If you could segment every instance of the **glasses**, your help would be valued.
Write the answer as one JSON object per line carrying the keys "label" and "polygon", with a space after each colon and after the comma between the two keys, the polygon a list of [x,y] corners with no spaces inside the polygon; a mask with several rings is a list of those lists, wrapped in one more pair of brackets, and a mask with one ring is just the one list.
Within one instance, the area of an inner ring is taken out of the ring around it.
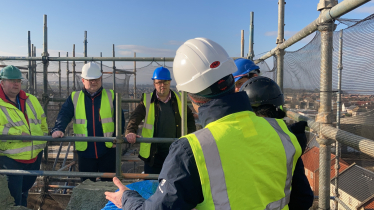
{"label": "glasses", "polygon": [[161,85],[162,84],[166,85],[170,84],[170,80],[161,80],[158,82],[154,82],[154,84]]}
{"label": "glasses", "polygon": [[99,79],[84,79],[87,81],[91,83],[93,82],[97,82],[101,81],[101,78],[97,78]]}
{"label": "glasses", "polygon": [[9,81],[7,82],[18,84],[18,83],[22,84],[22,80],[20,79],[7,79],[4,81]]}

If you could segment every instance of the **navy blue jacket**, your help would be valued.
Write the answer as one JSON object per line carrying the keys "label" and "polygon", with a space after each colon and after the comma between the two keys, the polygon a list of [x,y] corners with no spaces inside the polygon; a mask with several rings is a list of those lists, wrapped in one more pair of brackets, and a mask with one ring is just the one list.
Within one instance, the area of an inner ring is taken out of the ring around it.
{"label": "navy blue jacket", "polygon": [[[154,195],[147,200],[143,198],[135,191],[128,190],[123,193],[122,200],[123,209],[129,210],[142,209],[150,210],[157,209],[182,209],[191,210],[204,200],[198,171],[190,144],[186,138],[182,138],[172,143],[169,153],[163,165],[159,178],[159,183],[164,179],[164,183],[159,185],[157,190]],[[215,99],[199,108],[199,118],[204,126],[227,115],[242,111],[251,111],[250,103],[246,93],[243,92],[227,95],[220,99]],[[305,177],[304,170],[301,165],[297,165],[294,172],[294,177],[292,184],[292,190],[298,188],[301,193],[294,196],[295,205],[299,206],[303,206],[306,199],[309,195],[303,191],[308,189],[304,182],[299,182],[301,179],[297,177]],[[298,208],[302,210],[310,208],[307,203],[304,208]],[[311,199],[313,202],[313,195]]]}
{"label": "navy blue jacket", "polygon": [[[93,96],[89,93],[83,88],[82,90],[85,94],[85,108],[86,112],[87,124],[88,136],[103,137],[103,132],[101,120],[99,113],[101,104],[101,100],[102,86]],[[74,116],[74,106],[70,95],[62,106],[56,120],[55,125],[51,132],[52,133],[55,131],[60,131],[65,132],[66,127],[70,122]],[[83,151],[78,151],[78,155],[82,157],[89,158],[98,158],[102,156],[107,152],[108,148],[106,147],[104,142],[88,142],[87,150]],[[125,121],[123,111],[122,114],[122,128],[125,124]],[[115,97],[113,101],[114,113],[114,119],[116,115],[115,110]],[[121,132],[123,133],[123,127]]]}

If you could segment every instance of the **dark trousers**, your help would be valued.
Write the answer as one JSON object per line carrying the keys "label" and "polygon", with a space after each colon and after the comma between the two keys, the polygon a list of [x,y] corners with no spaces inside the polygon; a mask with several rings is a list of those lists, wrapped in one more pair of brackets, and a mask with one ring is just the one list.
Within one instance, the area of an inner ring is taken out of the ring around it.
{"label": "dark trousers", "polygon": [[[78,163],[79,167],[78,167],[80,172],[115,172],[115,161],[116,152],[115,148],[111,148],[102,156],[96,159],[97,158],[89,158],[81,157],[78,152]],[[90,177],[82,177],[81,180],[83,181],[87,179],[89,179],[94,182],[96,181],[96,178]],[[112,181],[112,178],[101,178],[101,181]]]}
{"label": "dark trousers", "polygon": [[[15,205],[21,205],[27,207],[27,201],[28,193],[29,189],[33,186],[37,177],[35,176],[10,175],[7,175],[8,187],[11,195],[15,200]],[[4,156],[0,156],[0,169],[6,169],[29,170],[40,170],[40,165],[42,157],[42,152],[40,152],[37,157],[37,160],[33,163],[27,164],[18,162],[11,158]]]}
{"label": "dark trousers", "polygon": [[149,163],[144,161],[144,173],[147,174],[160,174],[162,167],[163,166],[159,167],[154,165],[152,166],[149,165]]}

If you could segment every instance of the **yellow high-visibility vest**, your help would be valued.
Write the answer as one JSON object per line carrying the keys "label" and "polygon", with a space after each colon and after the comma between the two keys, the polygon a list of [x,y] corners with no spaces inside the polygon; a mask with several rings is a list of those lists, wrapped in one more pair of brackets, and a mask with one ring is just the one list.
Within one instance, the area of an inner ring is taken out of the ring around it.
{"label": "yellow high-visibility vest", "polygon": [[195,207],[199,210],[230,209],[235,210],[249,209],[254,210],[263,210],[284,209],[288,210],[288,204],[290,199],[292,178],[296,163],[301,154],[301,148],[296,138],[288,129],[283,120],[257,117],[253,112],[247,111],[243,111],[237,113],[231,114],[209,124],[203,129],[191,134],[184,136],[189,142],[192,149],[200,177],[204,201]]}
{"label": "yellow high-visibility vest", "polygon": [[[43,136],[48,135],[48,126],[46,121],[46,117],[42,108],[39,102],[36,97],[30,94],[26,93],[27,98],[25,102],[26,102],[26,111],[28,118],[29,122],[28,124],[24,115],[21,110],[10,104],[0,99],[0,135],[22,135],[22,133],[27,133],[33,136]],[[23,142],[20,140],[0,140],[0,156],[6,156],[13,159],[24,160],[29,160],[34,158],[44,149],[46,145],[46,141],[41,141]]]}
{"label": "yellow high-visibility vest", "polygon": [[[154,103],[151,103],[151,99],[153,94],[153,92],[148,94],[143,94],[143,101],[146,111],[146,115],[144,120],[144,124],[142,130],[142,137],[147,138],[152,138],[154,134],[155,111]],[[140,143],[140,146],[139,155],[144,158],[149,158],[150,154],[151,147],[151,143]],[[177,101],[179,113],[181,116],[182,111],[181,110],[181,102],[180,98],[179,93],[170,90],[175,94]]]}
{"label": "yellow high-visibility vest", "polygon": [[[104,136],[105,137],[112,137],[115,129],[114,121],[113,116],[114,118],[113,98],[114,94],[113,90],[109,90],[103,89],[101,95],[100,115]],[[87,128],[87,122],[85,106],[85,94],[81,91],[71,93],[71,95],[74,107],[74,113],[73,130],[76,136],[81,137],[87,137],[88,133]],[[81,151],[85,151],[87,148],[87,142],[75,142],[76,150]],[[105,142],[106,147],[111,148],[114,144],[111,142]]]}

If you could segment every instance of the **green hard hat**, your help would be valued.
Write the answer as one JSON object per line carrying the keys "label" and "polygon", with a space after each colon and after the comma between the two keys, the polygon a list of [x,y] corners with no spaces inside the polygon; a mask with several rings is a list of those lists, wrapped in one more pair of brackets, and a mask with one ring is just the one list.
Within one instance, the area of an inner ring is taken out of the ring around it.
{"label": "green hard hat", "polygon": [[0,71],[0,78],[3,79],[24,79],[20,70],[16,67],[12,65],[8,65]]}

